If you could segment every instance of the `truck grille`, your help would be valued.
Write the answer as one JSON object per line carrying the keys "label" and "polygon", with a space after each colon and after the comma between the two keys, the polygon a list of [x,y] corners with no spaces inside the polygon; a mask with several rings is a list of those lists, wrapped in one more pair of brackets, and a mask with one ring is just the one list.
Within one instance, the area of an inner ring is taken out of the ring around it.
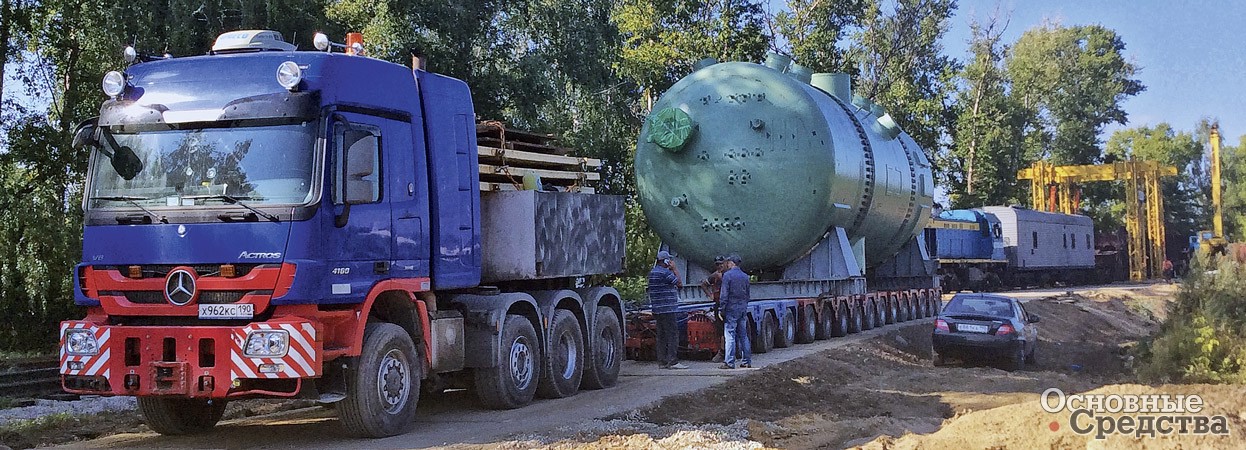
{"label": "truck grille", "polygon": [[[158,264],[150,264],[146,265],[140,265],[142,274],[144,278],[162,278],[167,276],[169,272],[178,267],[189,267],[193,269],[198,276],[219,276],[222,264],[200,264],[180,265]],[[248,274],[254,269],[261,266],[261,264],[242,264],[232,264],[235,268],[235,273],[234,277],[242,277]],[[131,266],[96,266],[96,270],[117,270],[124,276],[129,276],[128,268]]]}
{"label": "truck grille", "polygon": [[[199,291],[197,304],[229,304],[236,303],[242,299],[246,294],[251,293],[266,295],[271,295],[271,291]],[[165,304],[169,302],[164,298],[164,293],[160,291],[123,291],[121,292],[101,292],[105,295],[122,295],[130,302],[138,304]]]}

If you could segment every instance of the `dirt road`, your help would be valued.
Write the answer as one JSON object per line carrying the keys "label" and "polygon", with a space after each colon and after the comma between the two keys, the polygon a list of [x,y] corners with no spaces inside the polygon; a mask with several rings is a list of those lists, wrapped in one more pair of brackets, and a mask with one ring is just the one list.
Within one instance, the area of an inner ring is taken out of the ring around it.
{"label": "dirt road", "polygon": [[[464,391],[422,400],[419,422],[414,433],[382,440],[352,440],[341,433],[331,412],[317,406],[281,415],[230,421],[208,436],[177,438],[160,437],[148,432],[128,433],[76,444],[94,447],[310,447],[400,448],[448,445],[457,448],[802,448],[1066,448],[1071,447],[1246,448],[1246,388],[1229,386],[1135,386],[1126,347],[1154,331],[1177,287],[1169,285],[1095,287],[1066,295],[1067,289],[1012,294],[1024,299],[1030,312],[1042,316],[1038,365],[1016,373],[977,363],[935,367],[930,362],[930,321],[922,320],[761,355],[755,360],[765,368],[722,372],[707,362],[693,362],[694,369],[684,372],[659,371],[652,363],[627,363],[620,385],[610,390],[585,392],[570,399],[540,401],[517,411],[483,411]],[[1062,427],[1052,432],[1051,422],[1067,421],[1069,416],[1043,412],[1038,405],[1039,393],[1052,387],[1068,392],[1202,394],[1210,412],[1228,416],[1231,435],[1151,440],[1115,436],[1098,442]]]}

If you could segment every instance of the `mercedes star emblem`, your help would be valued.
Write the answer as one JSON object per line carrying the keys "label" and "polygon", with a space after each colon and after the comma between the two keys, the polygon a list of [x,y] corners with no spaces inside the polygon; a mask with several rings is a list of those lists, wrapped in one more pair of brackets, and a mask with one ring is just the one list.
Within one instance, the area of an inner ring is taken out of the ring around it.
{"label": "mercedes star emblem", "polygon": [[165,297],[172,304],[180,306],[188,304],[194,297],[196,292],[195,277],[193,273],[186,269],[175,269],[168,274],[165,285]]}

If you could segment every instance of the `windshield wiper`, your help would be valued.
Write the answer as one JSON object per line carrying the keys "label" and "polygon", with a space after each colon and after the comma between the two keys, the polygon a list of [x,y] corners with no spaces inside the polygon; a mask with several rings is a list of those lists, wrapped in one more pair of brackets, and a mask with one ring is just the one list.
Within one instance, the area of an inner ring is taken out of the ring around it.
{"label": "windshield wiper", "polygon": [[[158,215],[137,202],[141,200],[149,200],[149,197],[131,196],[92,196],[90,200],[120,201],[124,201],[138,208],[146,213],[155,220],[165,224],[169,223],[166,217]],[[122,217],[118,217],[118,221],[122,221]]]}
{"label": "windshield wiper", "polygon": [[179,198],[195,200],[206,199],[212,199],[221,200],[229,204],[241,206],[252,212],[273,222],[280,222],[279,218],[276,216],[241,202],[241,200],[248,199],[252,197],[237,197],[225,194],[210,194],[208,195],[203,195],[183,196]]}

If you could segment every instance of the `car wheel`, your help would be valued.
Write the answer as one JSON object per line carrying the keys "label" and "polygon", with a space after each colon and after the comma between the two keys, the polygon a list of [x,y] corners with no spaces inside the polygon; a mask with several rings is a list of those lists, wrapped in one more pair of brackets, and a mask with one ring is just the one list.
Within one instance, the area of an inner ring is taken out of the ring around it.
{"label": "car wheel", "polygon": [[1024,345],[1019,345],[1017,349],[1013,353],[1010,358],[1010,371],[1021,371],[1025,369],[1026,354]]}

